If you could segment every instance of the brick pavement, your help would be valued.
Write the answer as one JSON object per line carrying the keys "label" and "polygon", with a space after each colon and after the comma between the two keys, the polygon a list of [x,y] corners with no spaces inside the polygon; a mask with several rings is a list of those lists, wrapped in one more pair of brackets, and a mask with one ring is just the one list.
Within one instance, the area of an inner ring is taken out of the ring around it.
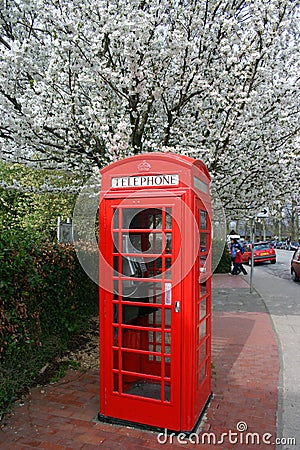
{"label": "brick pavement", "polygon": [[[157,433],[101,423],[93,420],[98,412],[99,394],[99,381],[98,372],[94,370],[83,372],[70,370],[60,382],[43,387],[34,388],[23,403],[17,402],[10,417],[0,432],[0,448],[7,450],[43,449],[47,450],[70,449],[127,449],[188,448],[211,449],[262,449],[271,447],[261,442],[262,436],[266,433],[273,434],[269,441],[273,443],[276,433],[277,391],[279,371],[279,363],[277,343],[269,316],[257,294],[248,295],[249,286],[241,276],[235,277],[228,275],[214,275],[213,350],[213,397],[203,419],[199,439],[201,443],[201,433],[213,433],[218,438],[224,433],[237,432],[237,423],[242,422],[247,423],[248,430],[231,436],[231,441],[238,439],[238,443],[231,444],[228,435],[224,439],[224,444],[215,444],[195,445],[191,440],[181,445],[174,437],[172,443],[158,444]],[[256,439],[260,439],[260,445],[244,443],[247,433],[257,433]]]}

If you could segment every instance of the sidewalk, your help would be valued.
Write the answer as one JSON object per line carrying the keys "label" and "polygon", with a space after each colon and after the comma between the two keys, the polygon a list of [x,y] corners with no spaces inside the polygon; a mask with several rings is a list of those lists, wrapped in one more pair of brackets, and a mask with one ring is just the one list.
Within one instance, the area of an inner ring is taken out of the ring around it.
{"label": "sidewalk", "polygon": [[[213,275],[213,397],[204,417],[200,433],[207,432],[212,433],[219,438],[222,433],[238,433],[228,440],[228,435],[224,437],[224,443],[197,445],[189,441],[184,445],[173,439],[173,443],[160,444],[157,440],[157,433],[100,423],[93,421],[98,412],[99,394],[99,382],[98,371],[89,371],[85,373],[78,371],[70,371],[59,383],[32,389],[30,396],[22,403],[16,403],[12,414],[0,432],[0,448],[5,450],[40,449],[138,449],[176,448],[223,449],[238,449],[271,448],[262,442],[263,434],[268,442],[274,442],[276,430],[277,393],[279,370],[279,360],[276,340],[269,316],[260,297],[255,293],[249,294],[249,285],[242,276]],[[247,433],[255,433],[260,445],[245,443]]]}

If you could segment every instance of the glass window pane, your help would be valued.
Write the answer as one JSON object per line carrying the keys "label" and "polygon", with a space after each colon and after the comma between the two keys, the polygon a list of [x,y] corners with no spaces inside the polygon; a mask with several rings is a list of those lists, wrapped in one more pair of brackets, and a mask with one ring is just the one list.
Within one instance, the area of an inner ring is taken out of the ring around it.
{"label": "glass window pane", "polygon": [[118,244],[119,234],[115,232],[113,234],[113,239],[114,243],[113,241],[114,245],[113,252],[116,253],[119,251],[119,242]]}
{"label": "glass window pane", "polygon": [[127,229],[133,229],[148,228],[147,217],[144,216],[146,215],[142,215],[142,210],[138,208],[123,208],[122,211],[122,228]]}
{"label": "glass window pane", "polygon": [[153,282],[148,285],[148,290],[149,302],[152,303],[157,303],[161,304],[162,302],[162,286],[161,282]]}
{"label": "glass window pane", "polygon": [[119,227],[119,211],[118,209],[114,209],[113,220],[113,227],[114,229],[118,229]]}
{"label": "glass window pane", "polygon": [[[113,306],[113,323],[117,324],[118,322],[119,317],[118,306],[119,305],[115,304]],[[117,328],[114,328],[114,334],[116,337],[117,333]]]}
{"label": "glass window pane", "polygon": [[206,375],[206,364],[203,364],[203,365],[200,370],[199,373],[198,382],[198,386],[199,386],[204,382]]}
{"label": "glass window pane", "polygon": [[200,328],[200,340],[202,340],[206,335],[206,321],[205,319],[202,323],[201,321]]}
{"label": "glass window pane", "polygon": [[200,251],[202,252],[206,252],[207,250],[207,234],[201,233],[200,234]]}
{"label": "glass window pane", "polygon": [[170,386],[170,382],[166,382],[165,380],[164,389],[164,399],[166,402],[170,402],[170,393],[171,391]]}
{"label": "glass window pane", "polygon": [[[129,306],[123,306],[122,309],[122,323],[124,324],[128,324],[132,325],[136,324],[139,316],[139,307],[137,306],[131,306],[127,305]],[[135,348],[139,348],[137,347],[132,347]]]}
{"label": "glass window pane", "polygon": [[[147,331],[136,329],[138,330],[132,329],[123,329],[122,342],[122,347],[125,348],[135,349],[139,350],[143,349],[143,344],[146,340],[142,338],[147,334]],[[129,310],[130,307],[125,308]],[[148,348],[144,348],[146,351],[147,349]]]}
{"label": "glass window pane", "polygon": [[122,228],[127,229],[162,229],[162,210],[158,208],[125,208],[121,211],[123,212],[122,217]]}
{"label": "glass window pane", "polygon": [[113,388],[114,392],[118,392],[118,390],[119,382],[118,384],[119,377],[117,373],[114,373],[113,376]]}
{"label": "glass window pane", "polygon": [[[171,327],[171,310],[166,308],[165,310],[164,308],[165,314],[165,327],[166,329],[170,329]],[[166,343],[167,341],[169,345],[170,344],[171,336],[169,333],[168,340],[168,342],[166,337]]]}
{"label": "glass window pane", "polygon": [[166,229],[172,229],[172,208],[166,208],[166,226],[165,224]]}
{"label": "glass window pane", "polygon": [[170,254],[172,251],[172,233],[166,233],[166,244],[165,253],[166,253]]}
{"label": "glass window pane", "polygon": [[200,273],[205,273],[206,271],[206,262],[207,256],[204,252],[200,258]]}
{"label": "glass window pane", "polygon": [[166,269],[165,278],[167,279],[171,279],[172,277],[172,272],[171,268],[172,266],[172,262],[171,258],[166,258],[165,261],[165,265]]}
{"label": "glass window pane", "polygon": [[198,367],[202,364],[205,359],[207,355],[206,348],[206,342],[204,342],[200,347],[197,352],[197,365]]}
{"label": "glass window pane", "polygon": [[156,254],[157,253],[161,254],[162,252],[162,233],[149,233],[149,240],[150,246],[148,250],[147,249],[148,253],[152,253]]}
{"label": "glass window pane", "polygon": [[149,209],[148,211],[147,209],[148,216],[149,228],[156,229],[162,229],[162,210],[160,209]]}
{"label": "glass window pane", "polygon": [[114,346],[118,346],[118,335],[119,331],[118,327],[113,327],[113,344]]}
{"label": "glass window pane", "polygon": [[119,270],[119,258],[116,256],[113,257],[114,271],[114,276],[118,276]]}
{"label": "glass window pane", "polygon": [[206,316],[207,312],[207,307],[206,300],[208,299],[204,298],[200,303],[199,307],[200,309],[200,320],[201,320]]}
{"label": "glass window pane", "polygon": [[153,277],[158,277],[161,275],[162,271],[162,258],[161,257],[154,259],[150,259],[150,260],[147,264],[148,271],[148,275],[150,278]]}
{"label": "glass window pane", "polygon": [[200,297],[201,297],[206,294],[206,282],[202,282],[200,285]]}
{"label": "glass window pane", "polygon": [[202,211],[201,209],[200,214],[200,229],[204,230],[207,229],[207,215],[206,211]]}
{"label": "glass window pane", "polygon": [[[123,257],[122,260],[122,274],[126,277],[142,278],[146,278],[148,277],[147,272],[147,267],[143,259],[144,258],[127,257]],[[136,283],[132,280],[133,281],[129,284],[135,283],[134,284]]]}
{"label": "glass window pane", "polygon": [[166,354],[170,354],[171,352],[171,333],[169,332],[165,332],[165,352]]}
{"label": "glass window pane", "polygon": [[125,392],[128,394],[136,396],[154,399],[159,400],[161,400],[161,382],[156,382],[154,383],[150,381],[152,380],[142,380],[138,381],[130,386],[130,388]]}

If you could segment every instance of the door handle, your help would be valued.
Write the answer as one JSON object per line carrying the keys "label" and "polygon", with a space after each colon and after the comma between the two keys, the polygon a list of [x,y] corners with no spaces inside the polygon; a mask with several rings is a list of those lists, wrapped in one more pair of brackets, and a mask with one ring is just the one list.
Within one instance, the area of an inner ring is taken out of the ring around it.
{"label": "door handle", "polygon": [[175,301],[174,308],[174,309],[176,313],[180,312],[180,301]]}

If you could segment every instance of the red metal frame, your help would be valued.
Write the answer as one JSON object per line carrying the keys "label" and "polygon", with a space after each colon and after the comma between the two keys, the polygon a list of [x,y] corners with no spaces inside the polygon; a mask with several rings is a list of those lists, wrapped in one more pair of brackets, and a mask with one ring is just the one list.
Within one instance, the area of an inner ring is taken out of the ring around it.
{"label": "red metal frame", "polygon": [[[100,419],[128,421],[178,431],[192,431],[211,394],[211,207],[209,193],[209,176],[203,163],[176,155],[152,153],[136,156],[113,164],[102,170],[102,188],[100,204],[100,289],[99,294],[100,316]],[[177,186],[139,186],[152,181],[159,183],[173,182]],[[165,177],[161,173],[162,166]]]}

